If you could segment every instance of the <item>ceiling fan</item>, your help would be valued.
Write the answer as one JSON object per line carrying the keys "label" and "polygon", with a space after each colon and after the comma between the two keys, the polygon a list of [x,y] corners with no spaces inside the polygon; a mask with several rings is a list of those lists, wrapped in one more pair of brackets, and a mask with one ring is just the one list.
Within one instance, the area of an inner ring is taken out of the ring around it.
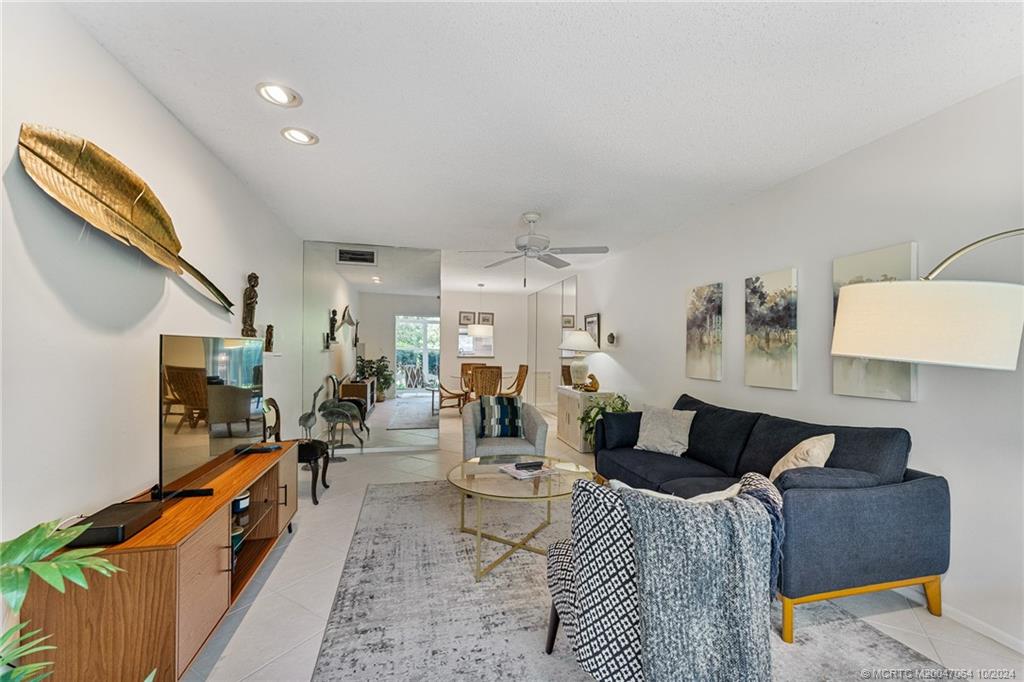
{"label": "ceiling fan", "polygon": [[515,244],[515,250],[501,251],[464,251],[460,253],[496,253],[517,254],[486,265],[485,269],[493,268],[518,259],[534,259],[554,268],[565,268],[572,264],[558,257],[558,255],[587,254],[606,254],[610,249],[606,246],[551,247],[549,237],[535,232],[535,227],[541,217],[538,212],[528,212],[523,214],[522,219],[529,225],[529,233],[516,237]]}

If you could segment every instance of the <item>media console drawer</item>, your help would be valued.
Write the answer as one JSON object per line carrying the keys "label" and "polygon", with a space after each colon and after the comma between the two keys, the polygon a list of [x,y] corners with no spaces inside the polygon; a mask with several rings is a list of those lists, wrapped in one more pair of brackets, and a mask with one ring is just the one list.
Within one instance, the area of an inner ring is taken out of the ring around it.
{"label": "media console drawer", "polygon": [[181,676],[210,633],[229,608],[231,593],[231,516],[229,507],[223,507],[178,548],[178,621],[177,674]]}

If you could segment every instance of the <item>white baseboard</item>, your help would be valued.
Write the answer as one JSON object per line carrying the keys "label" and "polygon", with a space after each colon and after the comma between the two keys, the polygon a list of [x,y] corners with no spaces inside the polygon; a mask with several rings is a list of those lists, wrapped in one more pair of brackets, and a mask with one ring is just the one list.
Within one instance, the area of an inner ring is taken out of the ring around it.
{"label": "white baseboard", "polygon": [[[1017,652],[1024,654],[1024,639],[1019,639],[972,616],[944,602],[942,606],[943,617],[949,617],[959,623],[979,633],[984,635]],[[898,588],[896,591],[914,602],[922,605],[926,604],[923,589],[912,587]]]}

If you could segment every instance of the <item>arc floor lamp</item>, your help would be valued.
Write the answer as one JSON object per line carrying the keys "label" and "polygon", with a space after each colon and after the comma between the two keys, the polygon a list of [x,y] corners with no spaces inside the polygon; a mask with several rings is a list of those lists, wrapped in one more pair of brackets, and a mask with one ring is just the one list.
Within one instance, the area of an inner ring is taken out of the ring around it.
{"label": "arc floor lamp", "polygon": [[926,275],[918,280],[853,284],[841,287],[833,337],[831,355],[1012,371],[1016,369],[1024,324],[1024,285],[989,281],[935,281],[936,277],[953,262],[976,248],[1006,238],[1024,236],[1024,227],[991,235],[960,248],[942,261]]}

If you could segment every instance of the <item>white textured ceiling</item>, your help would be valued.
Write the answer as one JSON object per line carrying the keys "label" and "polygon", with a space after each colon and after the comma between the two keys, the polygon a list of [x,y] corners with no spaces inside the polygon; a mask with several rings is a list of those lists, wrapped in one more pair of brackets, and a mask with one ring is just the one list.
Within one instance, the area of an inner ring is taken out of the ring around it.
{"label": "white textured ceiling", "polygon": [[[699,213],[746,197],[1021,73],[1021,8],[1018,3],[834,4],[508,4],[116,3],[67,6],[100,42],[263,198],[298,234],[311,239],[451,249],[507,248],[522,229],[518,215],[532,208],[545,214],[541,228],[556,245],[606,244],[617,250],[679,226]],[[482,272],[490,255],[446,259],[445,278],[487,282],[491,291],[521,286],[521,265]],[[291,85],[306,99],[299,109],[275,108],[256,97],[254,85],[267,80]],[[319,146],[304,148],[284,142],[278,132],[286,124],[310,128],[322,137]]]}

